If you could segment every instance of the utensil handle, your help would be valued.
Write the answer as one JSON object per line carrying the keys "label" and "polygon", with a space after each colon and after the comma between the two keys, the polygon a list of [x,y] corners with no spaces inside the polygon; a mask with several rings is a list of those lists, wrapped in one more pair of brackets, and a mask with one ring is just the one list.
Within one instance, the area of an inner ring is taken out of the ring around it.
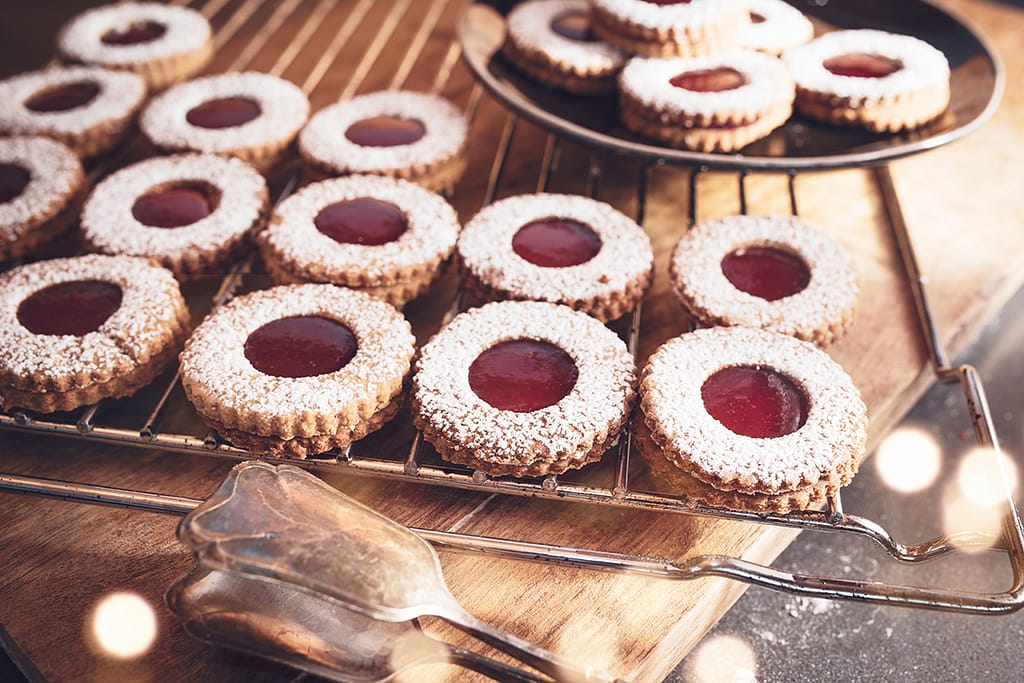
{"label": "utensil handle", "polygon": [[548,677],[519,669],[495,660],[461,648],[449,646],[448,654],[449,656],[448,663],[452,664],[474,671],[497,681],[517,683],[550,683],[551,679]]}
{"label": "utensil handle", "polygon": [[588,668],[582,669],[562,657],[498,629],[465,612],[457,618],[450,618],[451,623],[485,643],[529,665],[559,681],[570,683],[617,683],[617,680],[602,671]]}

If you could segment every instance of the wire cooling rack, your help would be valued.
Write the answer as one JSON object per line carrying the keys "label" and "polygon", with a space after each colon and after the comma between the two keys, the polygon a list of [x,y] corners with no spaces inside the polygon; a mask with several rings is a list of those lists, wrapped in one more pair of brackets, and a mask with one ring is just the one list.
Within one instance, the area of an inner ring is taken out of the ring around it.
{"label": "wire cooling rack", "polygon": [[[373,436],[343,451],[292,463],[313,470],[326,470],[471,490],[723,518],[760,524],[857,535],[871,539],[895,560],[912,564],[971,547],[993,548],[1007,554],[1013,574],[1012,587],[1001,593],[974,593],[789,573],[734,557],[707,555],[677,561],[633,555],[421,529],[414,530],[438,546],[543,561],[673,578],[692,578],[715,575],[804,595],[978,613],[1005,613],[1024,606],[1024,532],[1007,484],[1002,537],[979,532],[942,535],[920,544],[902,544],[877,522],[845,512],[840,494],[830,497],[826,508],[779,515],[714,508],[646,486],[643,467],[634,462],[628,430],[600,463],[579,473],[533,479],[494,477],[441,461],[408,423],[387,428],[404,447],[385,450]],[[197,8],[215,23],[215,46],[234,55],[224,70],[248,69],[284,37],[274,62],[261,70],[296,81],[308,96],[329,90],[340,100],[356,95],[398,31],[413,0],[396,0],[382,19],[372,14],[373,0],[286,0],[278,4],[259,0],[231,5],[230,0],[208,0]],[[238,460],[263,457],[223,442],[210,430],[161,429],[170,405],[181,402],[178,373],[141,392],[151,401],[142,407],[137,396],[128,412],[123,401],[108,401],[68,414],[48,416],[16,411],[0,415],[0,428]],[[885,165],[872,170],[903,265],[937,380],[960,383],[978,443],[988,447],[1000,469],[1004,464],[981,381],[973,367],[950,365],[929,305],[925,286],[889,170]],[[454,0],[431,0],[411,37],[404,35],[404,53],[386,86],[392,89],[426,84],[425,91],[445,92],[460,55],[460,46],[447,29],[460,4]],[[191,499],[82,483],[0,474],[2,489],[182,514],[199,503]],[[519,118],[508,113],[497,141],[481,204],[489,204],[501,191]],[[215,308],[259,277],[250,275],[252,260],[239,263],[217,286],[210,299]],[[540,152],[536,191],[548,188],[563,141],[549,133]],[[358,34],[366,44],[343,84],[327,83],[338,56]],[[644,225],[651,173],[665,162],[655,159],[641,164],[636,177],[636,221]],[[301,182],[301,169],[293,161],[272,176],[275,203],[282,201]],[[605,168],[615,159],[592,149],[585,192],[597,196]],[[640,306],[618,323],[632,353],[637,354],[642,312]],[[688,223],[696,221],[698,187],[709,169],[701,166],[689,170]],[[89,178],[94,182],[131,158],[130,146],[93,168]],[[465,114],[473,122],[485,96],[478,84],[465,96]],[[327,24],[332,38],[312,62],[304,50]],[[738,171],[736,189],[741,213],[747,212],[747,181],[753,170]],[[797,175],[786,174],[790,212],[798,214]],[[455,292],[452,304],[439,322],[442,326],[461,309],[462,294]],[[371,38],[364,34],[370,21],[375,23]],[[201,427],[201,420],[193,413],[191,426]],[[196,309],[207,305],[194,299],[189,302]]]}

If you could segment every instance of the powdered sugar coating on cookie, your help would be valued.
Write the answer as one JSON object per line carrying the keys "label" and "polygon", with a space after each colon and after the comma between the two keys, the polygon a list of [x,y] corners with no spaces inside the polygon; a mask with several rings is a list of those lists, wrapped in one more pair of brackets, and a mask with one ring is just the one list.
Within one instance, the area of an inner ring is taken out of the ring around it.
{"label": "powdered sugar coating on cookie", "polygon": [[666,30],[701,26],[718,22],[722,16],[738,12],[746,8],[746,0],[693,0],[689,2],[667,5],[661,5],[643,0],[593,0],[594,6],[622,20],[648,28]]}
{"label": "powdered sugar coating on cookie", "polygon": [[552,30],[552,22],[563,15],[575,13],[589,14],[590,3],[585,0],[530,0],[516,6],[507,16],[508,38],[521,49],[544,54],[554,62],[563,65],[575,72],[587,74],[609,73],[619,70],[626,61],[625,53],[618,48],[600,41],[583,41],[570,39]]}
{"label": "powdered sugar coating on cookie", "polygon": [[[314,115],[299,136],[299,149],[304,158],[320,167],[328,167],[338,174],[353,173],[379,173],[440,164],[459,155],[466,144],[468,126],[462,112],[448,100],[437,95],[407,91],[381,91],[359,96],[327,107]],[[420,121],[425,128],[424,136],[409,144],[380,147],[363,146],[349,140],[344,133],[356,122],[382,116],[387,116]]]}
{"label": "powdered sugar coating on cookie", "polygon": [[[267,202],[267,185],[262,175],[241,160],[213,155],[180,155],[147,159],[122,169],[104,179],[94,190],[84,207],[81,224],[83,234],[90,246],[102,252],[154,257],[172,263],[198,258],[199,253],[211,258],[240,240],[259,223]],[[136,199],[158,188],[175,186],[183,183],[205,184],[213,187],[219,196],[216,206],[210,214],[189,225],[171,229],[145,225],[132,214]]]}
{"label": "powdered sugar coating on cookie", "polygon": [[[115,374],[129,371],[132,365],[145,363],[165,349],[187,312],[177,282],[169,270],[153,265],[146,259],[124,256],[87,255],[26,264],[0,275],[0,347],[5,350],[0,356],[0,376],[27,378],[18,388],[33,388],[29,378],[41,391],[58,386],[69,373],[97,381],[105,381]],[[25,328],[18,319],[18,308],[25,299],[44,288],[60,283],[90,280],[108,282],[118,285],[123,293],[120,307],[96,330],[81,336],[36,334]],[[89,382],[77,382],[74,386],[83,386]]]}
{"label": "powdered sugar coating on cookie", "polygon": [[[268,228],[260,237],[262,251],[290,272],[298,274],[314,270],[324,281],[362,286],[374,286],[393,283],[416,268],[435,268],[454,248],[460,228],[456,212],[442,197],[408,181],[377,176],[357,175],[331,179],[307,185],[278,206]],[[317,229],[315,220],[320,211],[333,204],[360,198],[371,198],[396,206],[404,215],[409,227],[394,241],[378,245],[340,243]]]}
{"label": "powdered sugar coating on cookie", "polygon": [[[683,303],[708,323],[758,327],[811,340],[835,327],[841,327],[853,310],[857,295],[856,273],[850,255],[839,243],[800,219],[792,216],[728,216],[697,225],[684,235],[673,251],[670,268],[673,286]],[[722,269],[722,260],[733,251],[750,247],[770,247],[798,256],[808,268],[811,276],[806,288],[792,295],[770,301],[738,289],[726,277]]]}
{"label": "powdered sugar coating on cookie", "polygon": [[[151,100],[140,118],[140,126],[147,137],[157,146],[170,149],[188,149],[201,152],[226,154],[239,150],[290,141],[298,133],[309,115],[309,102],[302,90],[287,80],[256,72],[232,72],[199,78],[173,87]],[[205,128],[189,123],[186,116],[190,110],[209,101],[236,97],[254,100],[260,107],[261,113],[251,120],[240,125],[220,128]]]}
{"label": "powdered sugar coating on cookie", "polygon": [[[14,137],[0,139],[0,163],[10,163],[24,168],[30,174],[30,180],[21,193],[9,201],[0,203],[0,243],[14,243],[33,225],[37,225],[39,220],[46,220],[64,207],[82,187],[83,179],[82,166],[77,156],[62,143],[43,137]],[[50,216],[45,215],[49,208]]]}
{"label": "powdered sugar coating on cookie", "polygon": [[[566,303],[583,299],[593,299],[621,294],[650,278],[653,256],[648,236],[635,222],[606,203],[580,196],[557,194],[533,194],[506,198],[485,207],[466,226],[459,240],[458,251],[465,266],[485,285],[508,293],[516,298]],[[527,261],[513,250],[512,241],[517,232],[528,223],[552,218],[575,220],[591,228],[601,240],[600,250],[594,257],[579,265],[563,267],[543,267]]]}
{"label": "powdered sugar coating on cookie", "polygon": [[[200,395],[206,403],[217,407],[217,414],[210,416],[228,424],[230,416],[255,416],[249,422],[258,422],[281,432],[272,435],[291,438],[289,421],[307,413],[333,419],[356,406],[376,407],[391,396],[380,397],[381,388],[399,384],[407,373],[414,350],[414,340],[409,323],[394,307],[360,292],[324,284],[307,284],[276,287],[239,297],[214,312],[196,329],[181,355],[183,385],[191,401]],[[294,316],[320,316],[339,322],[349,328],[357,340],[357,352],[348,363],[334,372],[308,377],[276,377],[257,371],[245,355],[245,342],[254,331],[271,321]],[[312,430],[307,436],[324,430]]]}
{"label": "powdered sugar coating on cookie", "polygon": [[[788,49],[809,42],[814,37],[814,27],[810,20],[799,10],[782,0],[747,0],[751,20],[745,25],[741,34],[740,45],[746,48],[777,55]],[[762,20],[758,22],[752,19],[755,15]]]}
{"label": "powdered sugar coating on cookie", "polygon": [[[778,103],[792,102],[795,90],[793,82],[785,66],[775,57],[748,50],[736,50],[724,54],[707,57],[659,59],[637,57],[630,60],[620,76],[620,87],[623,94],[641,105],[662,113],[704,117],[709,119],[716,116],[754,116]],[[745,82],[738,87],[717,92],[699,92],[674,86],[670,81],[683,73],[719,69],[733,69],[743,76]]]}
{"label": "powdered sugar coating on cookie", "polygon": [[[147,93],[143,79],[134,73],[113,71],[91,66],[52,67],[52,68],[24,73],[0,82],[0,131],[7,133],[62,135],[84,133],[107,123],[130,117],[140,105]],[[93,99],[85,104],[62,111],[33,111],[25,105],[33,96],[50,89],[82,82],[96,83],[100,89]]]}
{"label": "powdered sugar coating on cookie", "polygon": [[[141,2],[109,5],[93,8],[71,19],[63,29],[58,39],[58,46],[62,53],[75,60],[112,67],[121,67],[176,55],[201,49],[210,39],[211,33],[208,21],[198,12],[189,8],[169,6],[159,3]],[[110,46],[101,40],[108,31],[123,29],[143,22],[155,22],[165,27],[165,33],[151,40],[135,44]]]}
{"label": "powdered sugar coating on cookie", "polygon": [[[702,329],[670,340],[658,349],[645,367],[640,389],[645,420],[669,457],[685,470],[723,490],[740,490],[750,493],[783,493],[829,479],[836,472],[850,469],[863,453],[866,437],[866,409],[850,377],[829,356],[812,345],[789,336],[753,328],[731,327]],[[710,415],[704,405],[701,389],[707,379],[721,369],[734,366],[751,366],[771,369],[789,378],[804,392],[808,403],[807,421],[797,431],[775,438],[756,438],[738,435]]]}
{"label": "powdered sugar coating on cookie", "polygon": [[[824,35],[805,45],[788,50],[782,57],[800,89],[824,93],[860,102],[874,102],[887,98],[892,98],[948,83],[950,72],[948,61],[942,52],[918,38],[881,31],[864,29],[832,32]],[[831,58],[852,53],[875,55],[898,61],[902,67],[890,74],[876,78],[865,78],[835,75],[824,67],[824,62]]]}
{"label": "powdered sugar coating on cookie", "polygon": [[[537,461],[556,461],[590,448],[596,438],[605,436],[609,427],[623,424],[634,397],[635,371],[633,359],[622,340],[597,320],[563,306],[542,302],[497,302],[462,313],[422,348],[414,378],[414,400],[418,419],[428,423],[433,431],[443,433],[448,441],[475,454],[479,459],[501,465],[527,465]],[[479,355],[499,342],[520,339],[547,341],[565,351],[575,363],[579,376],[573,389],[557,403],[530,413],[499,410],[478,397],[469,384],[469,367]]]}

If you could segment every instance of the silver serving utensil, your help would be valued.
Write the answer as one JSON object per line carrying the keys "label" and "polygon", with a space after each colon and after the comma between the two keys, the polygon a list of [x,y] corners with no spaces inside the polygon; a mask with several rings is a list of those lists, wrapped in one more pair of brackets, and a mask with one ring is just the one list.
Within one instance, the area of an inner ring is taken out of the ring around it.
{"label": "silver serving utensil", "polygon": [[183,519],[178,529],[179,538],[194,551],[199,562],[209,568],[247,574],[292,585],[298,589],[326,596],[372,619],[401,623],[426,615],[439,617],[490,645],[556,679],[577,682],[613,681],[606,673],[578,667],[559,656],[495,628],[472,616],[458,603],[445,584],[438,558],[432,547],[409,530],[348,497],[303,470],[289,465],[274,466],[263,462],[246,462],[235,467],[215,494]]}
{"label": "silver serving utensil", "polygon": [[324,598],[282,583],[197,566],[171,586],[166,595],[168,607],[184,621],[185,630],[198,639],[271,660],[332,680],[347,683],[384,683],[421,664],[449,663],[473,670],[500,681],[543,682],[551,679],[518,670],[493,660],[430,638],[413,622],[386,622],[372,619]]}

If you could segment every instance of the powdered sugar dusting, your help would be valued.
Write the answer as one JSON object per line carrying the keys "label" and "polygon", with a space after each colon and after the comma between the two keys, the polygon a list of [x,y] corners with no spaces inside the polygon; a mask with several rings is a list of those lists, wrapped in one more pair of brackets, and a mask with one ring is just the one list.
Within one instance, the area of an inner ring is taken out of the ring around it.
{"label": "powdered sugar dusting", "polygon": [[[376,285],[393,283],[411,268],[436,265],[451,253],[459,234],[460,226],[455,211],[440,195],[430,192],[411,182],[383,177],[359,175],[326,180],[308,185],[284,201],[276,210],[270,226],[261,236],[264,248],[290,272],[301,273],[315,266],[322,277],[336,283],[354,282]],[[397,240],[379,245],[342,244],[319,231],[313,221],[321,210],[337,202],[367,197],[392,204],[405,214],[408,228]]]}
{"label": "powdered sugar dusting", "polygon": [[[212,256],[240,238],[258,222],[265,206],[267,189],[265,180],[257,171],[240,160],[212,155],[183,155],[148,159],[122,169],[103,180],[95,189],[85,205],[82,216],[82,232],[92,246],[104,252],[177,259],[199,252]],[[211,214],[189,225],[172,229],[147,226],[133,217],[132,208],[137,199],[157,187],[188,182],[211,184],[220,192],[219,203]]]}
{"label": "powdered sugar dusting", "polygon": [[[121,368],[128,360],[142,364],[162,350],[167,341],[167,329],[177,329],[177,322],[183,314],[184,304],[177,281],[168,270],[151,264],[145,259],[123,256],[88,255],[38,262],[18,267],[0,276],[0,347],[5,350],[0,356],[0,374],[37,378],[43,383],[77,373],[100,374],[103,368]],[[122,304],[97,330],[82,336],[34,334],[20,324],[16,312],[22,301],[38,291],[55,284],[82,280],[97,280],[117,284],[122,290]]]}
{"label": "powdered sugar dusting", "polygon": [[64,207],[83,184],[83,170],[78,157],[68,148],[59,142],[42,137],[15,137],[0,140],[0,163],[11,163],[26,169],[30,175],[30,180],[20,195],[6,202],[0,203],[0,239],[4,242],[15,242],[24,234],[28,227],[40,218],[40,212],[52,207],[57,211]]}
{"label": "powdered sugar dusting", "polygon": [[[146,94],[146,85],[141,77],[131,72],[117,72],[90,66],[51,67],[53,68],[20,74],[0,82],[0,131],[11,133],[72,134],[85,132],[111,121],[129,117],[140,105]],[[79,82],[96,82],[100,87],[98,94],[87,104],[64,111],[41,112],[30,110],[25,104],[32,96],[45,90]]]}
{"label": "powdered sugar dusting", "polygon": [[[465,145],[468,131],[467,123],[460,110],[445,98],[436,95],[406,91],[382,91],[359,96],[327,107],[314,115],[299,136],[300,151],[304,158],[318,165],[329,167],[338,173],[381,173],[392,170],[437,164],[457,156]],[[380,116],[389,116],[420,121],[426,129],[422,138],[410,144],[387,147],[372,147],[359,145],[347,139],[345,133],[351,125],[359,121]]]}
{"label": "powdered sugar dusting", "polygon": [[[146,136],[158,146],[173,149],[190,149],[202,152],[223,153],[291,140],[305,123],[309,113],[309,101],[298,87],[286,80],[258,72],[233,72],[199,78],[173,87],[152,100],[140,117],[140,125]],[[248,98],[258,103],[262,111],[259,116],[241,125],[215,129],[204,128],[190,124],[185,115],[195,107],[208,101],[232,97]]]}
{"label": "powdered sugar dusting", "polygon": [[[630,286],[647,278],[652,268],[653,255],[647,234],[636,223],[607,204],[586,197],[557,194],[533,194],[506,198],[484,208],[467,225],[459,241],[458,249],[465,266],[484,283],[522,298],[558,302],[604,297],[623,292]],[[544,267],[533,264],[516,254],[512,247],[513,236],[527,223],[548,218],[572,219],[590,227],[601,239],[601,248],[593,258],[578,265],[566,267]]]}
{"label": "powdered sugar dusting", "polygon": [[573,40],[555,32],[550,25],[556,18],[569,13],[589,14],[590,3],[585,0],[530,0],[516,6],[507,16],[507,27],[509,39],[522,49],[545,54],[553,61],[582,73],[609,73],[619,70],[625,62],[625,53],[618,48],[600,41],[583,41]]}
{"label": "powdered sugar dusting", "polygon": [[[794,85],[786,67],[775,57],[748,50],[737,50],[709,57],[661,59],[635,57],[628,62],[620,77],[620,87],[623,93],[643,105],[664,112],[711,117],[720,113],[734,113],[738,115],[755,115],[780,102],[791,102],[794,95]],[[698,92],[676,87],[669,83],[671,79],[686,72],[717,69],[732,68],[744,76],[746,83],[736,88],[718,92]]]}
{"label": "powdered sugar dusting", "polygon": [[[942,52],[917,38],[874,30],[851,30],[828,33],[806,44],[787,51],[782,57],[788,65],[799,88],[864,101],[875,101],[925,89],[938,84],[948,83],[950,74],[948,62]],[[835,75],[824,68],[824,60],[849,53],[861,53],[881,56],[902,62],[902,68],[886,76],[875,78],[861,78]]]}
{"label": "powdered sugar dusting", "polygon": [[718,23],[723,17],[742,11],[746,5],[746,0],[692,0],[687,3],[668,5],[660,5],[642,0],[593,0],[593,5],[620,19],[648,28],[665,30],[695,27]]}
{"label": "powdered sugar dusting", "polygon": [[[722,486],[762,493],[781,493],[820,481],[838,469],[844,469],[863,452],[866,436],[866,409],[849,375],[826,354],[809,343],[776,333],[747,327],[702,329],[667,341],[651,358],[644,371],[641,391],[647,424],[666,438],[667,454],[685,459],[686,469],[703,472],[722,482]],[[807,423],[794,432],[777,438],[751,438],[734,433],[708,414],[701,396],[701,386],[716,371],[730,366],[761,366],[780,372],[802,388],[808,400]]]}
{"label": "powdered sugar dusting", "polygon": [[743,47],[773,54],[779,54],[787,49],[807,42],[813,38],[814,34],[813,24],[796,8],[782,0],[747,0],[750,14],[756,14],[765,20],[757,24],[750,20],[745,26],[741,34],[740,44]]}
{"label": "powdered sugar dusting", "polygon": [[[150,2],[107,5],[91,9],[71,19],[63,29],[58,39],[58,46],[62,53],[79,61],[109,66],[125,66],[186,53],[202,48],[210,39],[211,33],[209,23],[199,12],[185,7],[176,7]],[[166,27],[165,33],[156,39],[136,44],[111,46],[102,41],[103,35],[112,30],[122,30],[134,24],[150,21],[159,23]]]}
{"label": "powdered sugar dusting", "polygon": [[[273,424],[306,411],[336,416],[355,402],[376,404],[379,387],[399,381],[407,373],[414,348],[414,340],[409,323],[391,306],[360,292],[324,284],[307,284],[276,287],[239,297],[216,311],[196,329],[181,355],[183,379],[191,389],[191,394],[200,393],[227,413],[254,415]],[[261,326],[278,319],[294,316],[322,316],[344,324],[356,337],[358,348],[352,360],[337,371],[315,376],[294,378],[270,376],[257,371],[245,356],[244,347],[249,335]]]}
{"label": "powdered sugar dusting", "polygon": [[[858,289],[852,260],[847,251],[837,242],[798,218],[790,216],[729,216],[699,224],[682,237],[672,255],[673,285],[683,302],[701,314],[729,324],[759,327],[808,339],[816,330],[828,329],[830,325],[839,325],[854,307]],[[721,262],[731,251],[752,246],[774,247],[799,256],[808,267],[811,277],[806,289],[787,297],[769,301],[737,289],[723,274]]]}
{"label": "powdered sugar dusting", "polygon": [[[420,417],[458,446],[474,452],[477,457],[501,464],[527,464],[534,460],[554,460],[576,452],[581,445],[593,441],[596,434],[613,424],[622,423],[634,396],[635,370],[633,360],[622,340],[597,320],[565,307],[543,302],[498,302],[460,314],[421,349],[414,380],[414,397]],[[469,385],[469,366],[482,352],[503,341],[525,338],[546,341],[564,350],[574,361],[579,373],[575,387],[557,403],[542,409],[523,413],[499,410],[479,398]]]}

